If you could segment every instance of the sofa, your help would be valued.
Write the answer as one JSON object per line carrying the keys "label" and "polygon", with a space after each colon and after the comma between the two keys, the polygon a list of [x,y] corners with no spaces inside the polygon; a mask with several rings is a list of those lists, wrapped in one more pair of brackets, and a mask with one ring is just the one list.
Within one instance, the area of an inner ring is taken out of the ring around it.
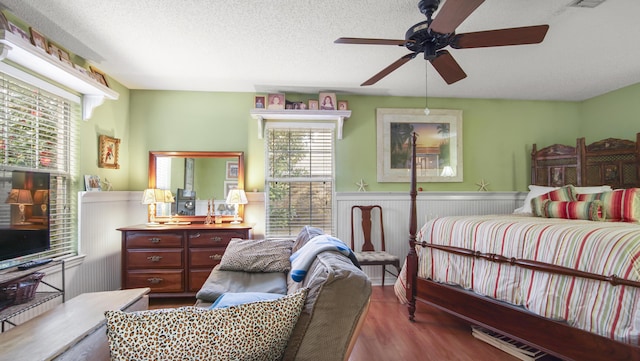
{"label": "sofa", "polygon": [[[233,240],[229,245],[221,262],[211,273],[197,295],[196,308],[208,308],[230,295],[273,294],[295,295],[303,290],[306,294],[301,312],[287,341],[282,360],[297,360],[332,361],[347,360],[368,309],[371,293],[371,283],[368,277],[360,268],[355,258],[346,245],[327,235],[320,229],[307,226],[292,240]],[[288,261],[292,254],[301,256],[292,262]],[[332,245],[337,243],[340,250],[334,250]],[[305,270],[296,269],[296,263]]]}

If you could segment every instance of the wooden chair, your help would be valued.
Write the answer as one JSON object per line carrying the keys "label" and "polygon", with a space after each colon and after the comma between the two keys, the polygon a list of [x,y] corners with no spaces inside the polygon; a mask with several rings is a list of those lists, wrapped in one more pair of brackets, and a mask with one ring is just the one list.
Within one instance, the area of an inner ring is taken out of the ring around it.
{"label": "wooden chair", "polygon": [[[381,206],[377,205],[366,206],[354,205],[351,209],[351,247],[360,265],[365,266],[369,266],[382,265],[382,286],[384,286],[385,273],[389,273],[397,277],[400,272],[400,261],[398,257],[386,252],[385,243],[383,221],[382,210]],[[356,252],[354,246],[354,211],[357,207],[361,212],[361,222],[364,239],[364,243],[360,252]],[[380,238],[380,247],[377,252],[372,242],[372,220],[371,218],[372,210],[376,208],[379,210]],[[386,269],[386,265],[393,265],[398,273],[394,274]]]}

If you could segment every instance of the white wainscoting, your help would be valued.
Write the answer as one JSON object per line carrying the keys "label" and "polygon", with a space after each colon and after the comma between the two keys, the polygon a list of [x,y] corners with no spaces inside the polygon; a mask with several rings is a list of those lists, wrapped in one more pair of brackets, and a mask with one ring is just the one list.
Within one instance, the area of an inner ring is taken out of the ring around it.
{"label": "white wainscoting", "polygon": [[[146,222],[146,208],[140,202],[142,191],[125,192],[82,192],[79,196],[79,231],[80,253],[86,257],[80,266],[67,270],[67,298],[69,299],[82,293],[120,289],[121,281],[121,235],[117,228]],[[384,211],[383,220],[388,251],[404,259],[408,251],[409,207],[409,194],[402,192],[351,192],[336,194],[336,236],[349,244],[351,229],[350,213],[352,205],[380,205]],[[503,214],[510,213],[522,203],[527,193],[511,192],[420,192],[417,199],[417,210],[419,225],[429,217],[449,215],[491,214]],[[257,192],[251,195],[254,206],[247,204],[247,222],[255,223],[256,232],[253,232],[253,238],[263,238],[264,225],[264,193]],[[376,285],[380,283],[381,271],[377,268],[365,269]],[[362,245],[361,233],[356,239],[356,249]],[[388,275],[385,283],[391,284],[394,278]],[[361,220],[357,219],[355,223],[359,226]],[[374,219],[374,227],[379,223]]]}
{"label": "white wainscoting", "polygon": [[[337,231],[336,236],[349,245],[351,241],[351,210],[353,205],[380,205],[383,210],[383,221],[385,236],[386,250],[391,253],[401,258],[401,266],[408,252],[409,230],[410,198],[408,192],[352,192],[336,194],[337,212]],[[508,214],[517,208],[521,206],[527,193],[518,192],[419,192],[417,198],[416,208],[418,223],[418,229],[426,220],[440,216],[455,215]],[[360,249],[363,243],[361,228],[361,220],[359,212],[354,212],[354,249]],[[375,284],[380,284],[382,274],[381,267],[369,267],[363,268]],[[374,240],[379,238],[379,217],[375,212],[372,218],[372,228],[376,231],[371,235]],[[385,285],[390,285],[396,280],[390,275],[386,275]]]}
{"label": "white wainscoting", "polygon": [[79,253],[85,256],[84,262],[67,278],[67,300],[83,293],[116,290],[121,288],[121,234],[117,228],[146,222],[147,209],[146,205],[141,204],[142,191],[114,191],[112,192],[80,192],[78,199],[79,205]]}

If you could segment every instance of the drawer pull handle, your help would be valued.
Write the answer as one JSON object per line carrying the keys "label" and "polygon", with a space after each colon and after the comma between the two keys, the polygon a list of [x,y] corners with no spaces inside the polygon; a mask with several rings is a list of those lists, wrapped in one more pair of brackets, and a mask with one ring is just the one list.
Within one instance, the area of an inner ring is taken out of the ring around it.
{"label": "drawer pull handle", "polygon": [[152,243],[156,244],[160,242],[161,238],[155,237],[151,238],[148,240]]}
{"label": "drawer pull handle", "polygon": [[152,278],[147,279],[148,282],[152,284],[158,284],[164,280],[162,278],[154,277]]}
{"label": "drawer pull handle", "polygon": [[214,242],[220,242],[222,241],[222,237],[218,236],[215,236],[210,239]]}
{"label": "drawer pull handle", "polygon": [[155,255],[153,256],[151,256],[147,257],[148,260],[152,262],[158,262],[164,257]]}
{"label": "drawer pull handle", "polygon": [[218,261],[219,260],[221,260],[222,256],[223,255],[218,254],[214,254],[214,255],[209,256],[210,259]]}
{"label": "drawer pull handle", "polygon": [[189,237],[192,238],[200,238],[201,236],[202,235],[198,232],[193,234],[192,235],[191,233]]}

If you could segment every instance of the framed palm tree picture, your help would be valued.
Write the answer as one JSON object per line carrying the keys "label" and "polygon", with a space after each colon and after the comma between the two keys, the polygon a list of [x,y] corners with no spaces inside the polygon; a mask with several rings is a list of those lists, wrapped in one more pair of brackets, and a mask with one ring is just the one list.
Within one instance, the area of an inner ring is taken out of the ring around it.
{"label": "framed palm tree picture", "polygon": [[463,182],[462,135],[462,110],[438,109],[431,109],[426,115],[424,109],[377,108],[377,182],[409,182],[410,178],[411,150],[411,138],[413,133],[417,133],[416,150],[416,169],[418,182]]}

